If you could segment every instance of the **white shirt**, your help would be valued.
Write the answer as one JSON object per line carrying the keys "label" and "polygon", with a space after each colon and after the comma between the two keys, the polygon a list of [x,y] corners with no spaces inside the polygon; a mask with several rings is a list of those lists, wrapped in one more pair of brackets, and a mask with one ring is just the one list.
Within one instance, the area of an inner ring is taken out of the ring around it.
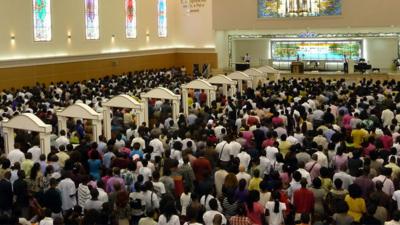
{"label": "white shirt", "polygon": [[229,143],[230,147],[230,155],[234,157],[234,158],[239,154],[242,147],[241,144],[236,141],[232,141]]}
{"label": "white shirt", "polygon": [[146,167],[141,167],[139,170],[139,174],[143,176],[144,179],[143,180],[144,182],[148,181],[151,176],[152,176],[152,170],[150,168]]}
{"label": "white shirt", "polygon": [[205,208],[207,211],[211,209],[209,205],[209,203],[211,199],[215,199],[217,201],[218,207],[218,211],[222,212],[222,208],[220,203],[218,199],[216,199],[213,195],[207,194],[209,195],[203,195],[200,200],[200,204],[202,204]]}
{"label": "white shirt", "polygon": [[151,191],[145,191],[147,192],[143,192],[143,194],[145,202],[146,208],[147,210],[152,209],[158,209],[159,207],[159,197],[158,199],[157,194]]}
{"label": "white shirt", "polygon": [[341,179],[343,183],[342,188],[344,189],[348,189],[349,185],[350,185],[354,182],[355,178],[348,174],[342,171],[335,173],[333,177],[333,183],[337,178]]}
{"label": "white shirt", "polygon": [[251,177],[248,173],[244,172],[239,172],[236,176],[237,180],[240,181],[241,179],[245,179],[247,183],[247,185],[248,185],[251,178]]}
{"label": "white shirt", "polygon": [[321,151],[318,151],[314,153],[317,154],[318,158],[317,162],[322,166],[320,167],[324,167],[328,168],[328,159],[326,155],[322,152]]}
{"label": "white shirt", "polygon": [[275,204],[275,202],[274,201],[270,201],[266,203],[265,208],[269,210],[268,223],[270,225],[281,225],[284,221],[283,215],[283,211],[286,210],[286,204],[279,202],[279,212],[277,213],[274,212]]}
{"label": "white shirt", "polygon": [[28,153],[29,151],[32,155],[32,160],[35,162],[39,162],[40,160],[41,151],[40,147],[36,146],[31,147],[29,150],[28,148]]}
{"label": "white shirt", "polygon": [[400,190],[396,190],[393,194],[392,198],[395,202],[396,200],[397,206],[398,211],[400,208]]}
{"label": "white shirt", "polygon": [[151,159],[154,160],[155,158],[155,156],[162,156],[162,154],[164,151],[163,143],[158,139],[156,138],[152,140],[151,140],[149,144],[149,146],[152,146],[153,148],[153,152],[151,154]]}
{"label": "white shirt", "polygon": [[104,203],[108,202],[109,201],[107,193],[101,188],[97,188],[97,189],[99,193],[98,200],[99,200]]}
{"label": "white shirt", "polygon": [[39,225],[53,225],[53,219],[49,217],[46,217],[40,221]]}
{"label": "white shirt", "polygon": [[222,216],[222,223],[223,225],[227,224],[227,221],[224,215],[219,212],[214,210],[210,210],[210,211],[205,212],[203,216],[203,220],[205,225],[213,225],[213,220],[215,216],[216,215],[218,214]]}
{"label": "white shirt", "polygon": [[227,170],[221,169],[217,171],[216,171],[214,175],[214,181],[217,197],[223,196],[222,195],[222,188],[225,181],[225,179],[228,174]]}
{"label": "white shirt", "polygon": [[192,146],[191,149],[193,152],[194,154],[197,150],[197,147],[195,142],[192,139],[188,138],[184,138],[186,139],[182,140],[182,150],[186,150],[188,148],[187,144],[190,140],[192,142]]}
{"label": "white shirt", "polygon": [[62,136],[58,137],[55,141],[55,146],[58,150],[60,146],[64,145],[65,147],[70,143],[69,139],[65,136]]}
{"label": "white shirt", "polygon": [[247,152],[243,151],[241,152],[236,156],[239,158],[240,162],[240,164],[244,166],[246,169],[247,170],[249,166],[251,158],[249,154]]}
{"label": "white shirt", "polygon": [[307,181],[308,185],[312,185],[310,184],[312,183],[310,173],[306,170],[301,168],[300,167],[297,171],[301,173],[303,179],[304,177]]}
{"label": "white shirt", "polygon": [[380,181],[384,184],[383,185],[382,191],[389,195],[390,196],[392,196],[394,192],[394,185],[391,179],[390,179],[383,175],[380,175],[376,177],[371,180],[375,183],[378,181]]}
{"label": "white shirt", "polygon": [[384,127],[388,126],[392,124],[392,120],[394,119],[394,114],[390,109],[386,109],[382,111],[381,120],[382,118],[383,123],[383,127]]}
{"label": "white shirt", "polygon": [[152,184],[153,183],[154,190],[156,193],[158,197],[160,197],[164,194],[166,193],[165,187],[164,183],[160,182],[161,181],[155,182],[153,180]]}
{"label": "white shirt", "polygon": [[139,143],[142,150],[145,149],[145,143],[144,139],[140,137],[135,137],[137,138],[132,139],[131,145],[132,147],[135,143]]}
{"label": "white shirt", "polygon": [[10,161],[12,166],[15,164],[13,163],[19,162],[21,164],[24,159],[25,161],[25,157],[23,152],[19,149],[15,149],[10,151],[7,157]]}
{"label": "white shirt", "polygon": [[180,198],[181,210],[181,214],[182,216],[186,216],[187,207],[190,205],[191,201],[191,193],[188,193],[187,195],[184,193],[182,193]]}
{"label": "white shirt", "polygon": [[66,178],[62,180],[61,180],[59,184],[58,185],[58,189],[59,189],[61,193],[62,205],[62,209],[65,210],[73,209],[76,205],[77,204],[76,199],[76,189],[75,184],[70,178]]}
{"label": "white shirt", "polygon": [[265,148],[266,152],[266,157],[271,161],[275,161],[276,159],[276,154],[280,152],[279,151],[276,147],[274,147],[269,146]]}
{"label": "white shirt", "polygon": [[172,215],[168,222],[167,221],[166,217],[164,215],[160,215],[158,222],[158,225],[180,225],[180,220],[178,216],[176,215]]}
{"label": "white shirt", "polygon": [[218,153],[219,154],[219,158],[221,161],[228,162],[230,161],[230,157],[231,147],[228,142],[224,141],[222,141],[216,145],[215,149]]}

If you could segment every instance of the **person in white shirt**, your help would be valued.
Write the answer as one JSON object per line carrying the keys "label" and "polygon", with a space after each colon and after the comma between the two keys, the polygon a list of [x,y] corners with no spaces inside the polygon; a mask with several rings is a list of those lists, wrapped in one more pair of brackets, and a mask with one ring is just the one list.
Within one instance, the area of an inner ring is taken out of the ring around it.
{"label": "person in white shirt", "polygon": [[151,154],[151,160],[155,160],[156,155],[161,157],[164,152],[164,150],[163,143],[157,137],[153,137],[153,138],[148,145],[153,147],[153,152]]}
{"label": "person in white shirt", "polygon": [[378,182],[381,182],[382,187],[382,191],[386,193],[387,195],[392,196],[395,190],[393,182],[390,178],[392,173],[392,169],[384,167],[381,170],[381,175],[378,176],[373,178],[372,181],[377,185]]}
{"label": "person in white shirt", "polygon": [[160,215],[158,221],[158,225],[180,225],[180,219],[178,215],[176,215],[177,213],[176,211],[174,202],[167,202],[163,211],[164,211],[163,214]]}
{"label": "person in white shirt", "polygon": [[150,181],[146,181],[143,188],[143,194],[145,202],[145,205],[146,211],[151,210],[155,210],[159,208],[159,198],[158,198],[156,193],[152,191],[153,187],[152,183]]}
{"label": "person in white shirt", "polygon": [[230,153],[231,157],[235,158],[240,152],[240,151],[242,148],[241,144],[235,140],[231,140],[229,144],[230,146]]}
{"label": "person in white shirt", "polygon": [[269,225],[277,225],[284,224],[284,220],[283,213],[286,209],[286,204],[281,202],[280,201],[280,193],[277,191],[275,191],[272,195],[272,201],[268,201],[265,206],[266,211],[268,215],[267,219]]}
{"label": "person in white shirt", "polygon": [[152,174],[152,182],[154,190],[158,197],[161,199],[161,197],[166,193],[165,184],[159,181],[160,177],[160,175],[158,171],[154,171]]}
{"label": "person in white shirt", "polygon": [[240,153],[236,156],[238,157],[240,161],[240,165],[243,165],[244,166],[246,170],[250,167],[249,166],[251,159],[250,155],[244,150],[246,149],[242,149]]}
{"label": "person in white shirt", "polygon": [[333,178],[333,182],[337,179],[343,180],[342,181],[343,183],[342,188],[344,189],[348,189],[349,186],[354,182],[355,178],[350,175],[344,171],[346,171],[346,166],[342,166],[342,168],[340,168],[340,171],[334,174]]}
{"label": "person in white shirt", "polygon": [[131,147],[133,147],[135,143],[139,143],[140,145],[141,150],[144,150],[146,146],[145,145],[145,140],[141,137],[134,137],[136,138],[132,139],[131,143]]}
{"label": "person in white shirt", "polygon": [[227,164],[228,164],[231,158],[230,154],[231,150],[231,146],[230,146],[227,138],[225,138],[225,140],[217,144],[215,148],[216,151],[219,155],[219,159],[222,163]]}
{"label": "person in white shirt", "polygon": [[148,166],[148,162],[147,160],[143,160],[142,163],[143,166],[139,169],[139,174],[143,176],[143,182],[146,182],[150,180],[150,177],[152,177],[152,171]]}
{"label": "person in white shirt", "polygon": [[97,199],[99,194],[98,190],[94,188],[90,190],[91,199],[87,200],[84,205],[84,210],[93,210],[100,211],[102,208],[103,202]]}
{"label": "person in white shirt", "polygon": [[29,148],[27,152],[31,153],[32,155],[32,160],[35,162],[39,162],[40,160],[41,150],[39,146],[37,145],[32,146],[30,149]]}
{"label": "person in white shirt", "polygon": [[203,220],[205,225],[213,225],[213,221],[216,214],[221,215],[222,219],[222,224],[225,225],[227,224],[227,221],[224,215],[217,210],[218,208],[218,204],[216,199],[214,198],[210,200],[209,203],[210,210],[206,211],[203,215]]}
{"label": "person in white shirt", "polygon": [[17,143],[14,144],[14,149],[9,152],[7,156],[7,157],[10,161],[12,166],[17,162],[21,163],[20,164],[25,160],[25,156],[23,152],[19,149],[20,145]]}
{"label": "person in white shirt", "polygon": [[307,181],[308,185],[311,185],[312,184],[311,177],[310,173],[306,170],[303,168],[305,168],[305,164],[302,162],[298,162],[298,167],[299,167],[297,171],[299,171],[301,174],[303,179],[304,177]]}
{"label": "person in white shirt", "polygon": [[266,157],[271,161],[275,161],[276,159],[276,154],[280,152],[279,151],[277,147],[276,146],[280,144],[277,142],[275,142],[274,146],[269,146],[265,148],[266,153]]}
{"label": "person in white shirt", "polygon": [[60,132],[60,136],[55,140],[55,146],[58,150],[60,146],[63,145],[66,147],[70,142],[67,136],[66,137],[66,132],[65,130],[61,130]]}
{"label": "person in white shirt", "polygon": [[57,188],[60,190],[61,194],[62,203],[62,207],[63,211],[66,211],[72,209],[76,206],[77,202],[76,201],[76,188],[75,184],[69,176],[65,176],[64,174],[65,178],[60,181]]}
{"label": "person in white shirt", "polygon": [[393,112],[389,109],[386,109],[382,111],[381,120],[382,118],[383,123],[383,127],[386,127],[391,125],[392,123],[392,121],[395,117]]}
{"label": "person in white shirt", "polygon": [[246,170],[244,166],[242,165],[240,165],[239,168],[239,173],[237,173],[236,177],[239,182],[242,178],[243,179],[246,181],[247,185],[248,185],[251,178],[251,176],[247,173],[245,172]]}

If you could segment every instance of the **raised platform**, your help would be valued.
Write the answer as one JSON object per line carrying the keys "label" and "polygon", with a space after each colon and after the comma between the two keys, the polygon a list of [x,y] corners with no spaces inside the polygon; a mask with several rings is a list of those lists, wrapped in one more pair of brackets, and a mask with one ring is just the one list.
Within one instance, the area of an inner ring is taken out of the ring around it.
{"label": "raised platform", "polygon": [[342,72],[306,72],[303,74],[293,74],[289,72],[291,71],[280,71],[280,79],[284,78],[288,79],[293,78],[300,78],[305,79],[303,78],[316,79],[321,78],[324,80],[337,80],[344,79],[348,81],[356,82],[360,81],[365,78],[365,79],[380,80],[391,80],[393,79],[397,81],[400,81],[400,72],[380,73],[368,73],[364,74],[358,73],[346,74]]}

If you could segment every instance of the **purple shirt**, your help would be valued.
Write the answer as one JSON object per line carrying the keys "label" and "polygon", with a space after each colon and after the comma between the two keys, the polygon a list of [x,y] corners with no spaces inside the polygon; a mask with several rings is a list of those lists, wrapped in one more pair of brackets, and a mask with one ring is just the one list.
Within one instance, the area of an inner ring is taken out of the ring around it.
{"label": "purple shirt", "polygon": [[107,182],[106,188],[106,192],[108,193],[116,191],[114,189],[114,185],[116,182],[120,183],[121,187],[121,190],[125,190],[125,183],[123,179],[117,176],[112,176],[114,177],[109,178]]}

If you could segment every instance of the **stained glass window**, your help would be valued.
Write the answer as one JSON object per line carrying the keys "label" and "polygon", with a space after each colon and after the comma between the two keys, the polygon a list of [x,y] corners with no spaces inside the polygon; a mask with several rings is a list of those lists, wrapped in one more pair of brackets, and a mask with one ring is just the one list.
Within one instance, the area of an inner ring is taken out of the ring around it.
{"label": "stained glass window", "polygon": [[167,5],[166,0],[158,0],[158,33],[159,37],[166,37],[167,35]]}
{"label": "stained glass window", "polygon": [[37,41],[51,41],[52,36],[51,31],[51,11],[50,0],[33,0],[33,10],[34,32],[34,40]]}
{"label": "stained glass window", "polygon": [[85,11],[86,31],[86,39],[91,40],[95,40],[99,39],[99,24],[98,5],[98,0],[85,0]]}
{"label": "stained glass window", "polygon": [[136,38],[137,34],[136,25],[136,0],[125,0],[126,21],[126,37],[129,38]]}

